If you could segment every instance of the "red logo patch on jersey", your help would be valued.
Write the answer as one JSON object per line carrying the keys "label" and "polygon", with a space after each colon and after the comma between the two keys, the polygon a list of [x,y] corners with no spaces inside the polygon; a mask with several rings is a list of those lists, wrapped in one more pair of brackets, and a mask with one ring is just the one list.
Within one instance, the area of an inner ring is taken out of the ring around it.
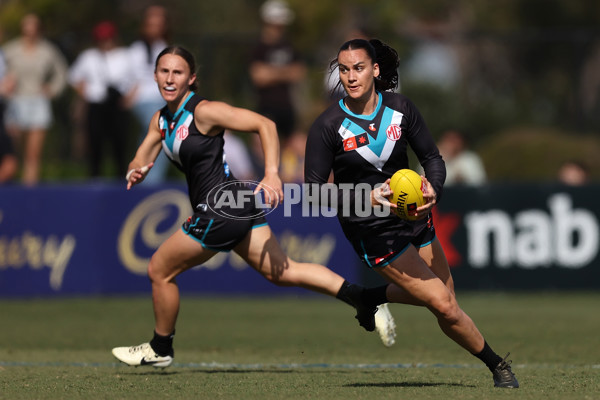
{"label": "red logo patch on jersey", "polygon": [[359,135],[353,136],[343,140],[343,143],[344,151],[351,151],[361,147],[369,144],[369,138],[366,132],[364,133]]}
{"label": "red logo patch on jersey", "polygon": [[161,139],[164,140],[166,136],[166,129],[161,129],[160,131],[161,135]]}
{"label": "red logo patch on jersey", "polygon": [[399,140],[402,134],[401,128],[400,125],[394,124],[390,125],[389,125],[386,131],[387,136],[390,140],[395,141]]}
{"label": "red logo patch on jersey", "polygon": [[376,124],[373,123],[369,124],[369,130],[374,132],[375,131],[376,131],[375,125]]}
{"label": "red logo patch on jersey", "polygon": [[183,126],[178,127],[176,133],[176,137],[177,139],[182,141],[186,139],[189,133],[187,126],[185,126],[181,125]]}
{"label": "red logo patch on jersey", "polygon": [[354,136],[351,137],[343,140],[343,143],[344,151],[348,151],[355,150],[357,147],[356,140]]}

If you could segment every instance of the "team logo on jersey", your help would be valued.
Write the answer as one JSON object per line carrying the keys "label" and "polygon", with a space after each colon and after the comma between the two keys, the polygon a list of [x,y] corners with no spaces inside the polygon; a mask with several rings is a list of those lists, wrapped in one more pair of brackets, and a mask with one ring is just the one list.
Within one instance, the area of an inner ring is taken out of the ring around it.
{"label": "team logo on jersey", "polygon": [[164,140],[166,136],[166,129],[160,129],[161,137],[162,140]]}
{"label": "team logo on jersey", "polygon": [[376,130],[375,124],[374,123],[370,123],[372,124],[369,124],[369,130],[375,132]]}
{"label": "team logo on jersey", "polygon": [[402,134],[402,133],[400,125],[396,124],[390,124],[386,130],[386,133],[389,140],[395,141],[399,140]]}
{"label": "team logo on jersey", "polygon": [[344,151],[351,151],[369,144],[369,138],[367,132],[361,134],[353,136],[343,140]]}
{"label": "team logo on jersey", "polygon": [[184,125],[178,127],[176,133],[176,137],[177,139],[182,141],[186,139],[189,133],[188,127]]}

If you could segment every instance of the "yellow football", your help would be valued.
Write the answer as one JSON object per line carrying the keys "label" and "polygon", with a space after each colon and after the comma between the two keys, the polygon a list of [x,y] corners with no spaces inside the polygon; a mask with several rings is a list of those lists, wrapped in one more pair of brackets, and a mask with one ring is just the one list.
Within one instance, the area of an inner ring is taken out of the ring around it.
{"label": "yellow football", "polygon": [[423,182],[421,176],[411,169],[401,169],[394,173],[390,181],[390,188],[393,192],[390,198],[390,202],[398,206],[392,209],[396,215],[403,219],[413,221],[417,218],[412,215],[417,208],[425,204],[423,197]]}

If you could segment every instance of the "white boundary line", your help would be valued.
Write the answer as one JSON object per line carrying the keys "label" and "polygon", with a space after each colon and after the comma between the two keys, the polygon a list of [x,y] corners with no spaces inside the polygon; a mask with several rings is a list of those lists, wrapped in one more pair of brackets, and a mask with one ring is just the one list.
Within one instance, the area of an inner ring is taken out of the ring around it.
{"label": "white boundary line", "polygon": [[[381,364],[335,364],[323,363],[301,364],[294,363],[284,364],[251,364],[231,363],[204,362],[200,363],[173,363],[171,367],[180,368],[213,369],[219,369],[226,370],[230,369],[243,370],[286,370],[319,369],[395,369],[418,368],[449,368],[480,369],[485,367],[479,364],[429,364],[419,363],[415,364],[409,363]],[[98,363],[56,362],[15,362],[0,361],[0,367],[114,367],[126,367],[126,365],[119,363]],[[593,369],[600,369],[600,364],[585,365],[565,364],[513,364],[512,367],[519,369],[572,369],[576,368]]]}

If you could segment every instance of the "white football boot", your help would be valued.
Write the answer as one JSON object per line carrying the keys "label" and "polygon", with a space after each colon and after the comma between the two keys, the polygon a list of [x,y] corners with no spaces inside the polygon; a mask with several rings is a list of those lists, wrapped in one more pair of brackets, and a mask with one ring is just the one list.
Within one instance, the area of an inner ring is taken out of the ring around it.
{"label": "white football boot", "polygon": [[140,345],[128,347],[117,347],[112,349],[112,353],[117,359],[126,364],[132,366],[141,366],[145,365],[164,368],[169,366],[173,361],[173,355],[160,356],[153,350],[149,343],[144,343]]}
{"label": "white football boot", "polygon": [[395,342],[396,333],[395,331],[396,325],[394,319],[389,310],[387,302],[378,306],[378,309],[375,315],[375,323],[376,329],[382,341],[383,345],[387,347],[391,347]]}

